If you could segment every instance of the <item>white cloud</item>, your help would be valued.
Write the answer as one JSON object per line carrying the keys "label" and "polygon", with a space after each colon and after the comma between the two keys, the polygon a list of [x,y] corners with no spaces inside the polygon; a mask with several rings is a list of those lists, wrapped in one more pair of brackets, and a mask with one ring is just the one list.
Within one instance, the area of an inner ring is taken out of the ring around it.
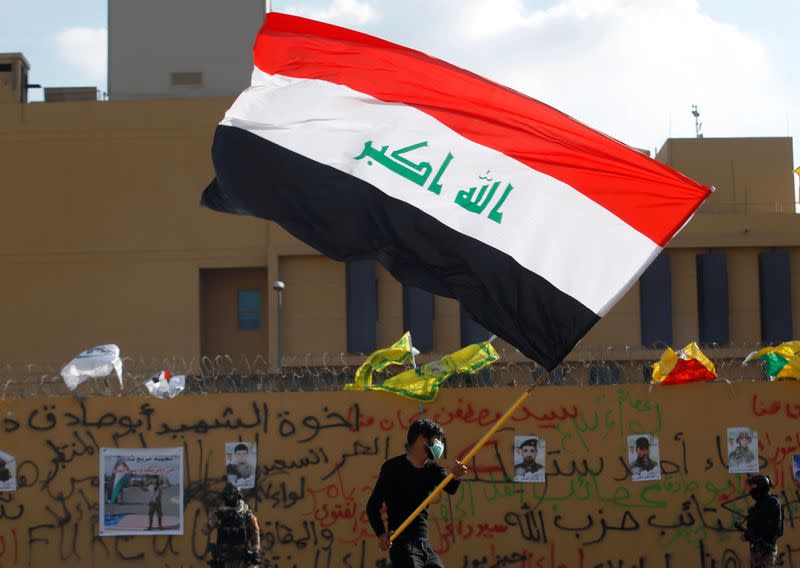
{"label": "white cloud", "polygon": [[55,39],[59,56],[66,62],[77,70],[86,80],[99,84],[105,81],[107,72],[107,30],[103,28],[75,27],[65,29],[58,33]]}
{"label": "white cloud", "polygon": [[321,8],[311,8],[302,4],[293,6],[289,6],[281,10],[291,14],[307,17],[312,19],[340,25],[349,24],[366,24],[375,21],[378,16],[377,12],[369,2],[357,0],[331,0],[327,5]]}
{"label": "white cloud", "polygon": [[555,107],[592,126],[631,145],[652,150],[668,137],[694,136],[693,103],[699,106],[706,136],[786,136],[786,113],[800,127],[800,100],[793,96],[786,76],[772,65],[778,58],[767,50],[765,42],[733,25],[712,19],[695,0],[406,0],[373,1],[380,11],[380,18],[350,27],[413,47],[507,85]]}
{"label": "white cloud", "polygon": [[[791,104],[771,66],[768,54],[762,43],[731,25],[715,21],[701,11],[696,0],[566,0],[544,10],[526,12],[522,1],[501,0],[502,10],[483,10],[477,2],[465,9],[458,29],[463,40],[473,45],[491,44],[493,53],[508,53],[490,72],[499,81],[560,108],[595,127],[636,145],[652,148],[669,136],[693,136],[692,104],[699,104],[707,136],[721,136],[785,134],[785,113]],[[482,60],[481,65],[489,69],[492,63]]]}

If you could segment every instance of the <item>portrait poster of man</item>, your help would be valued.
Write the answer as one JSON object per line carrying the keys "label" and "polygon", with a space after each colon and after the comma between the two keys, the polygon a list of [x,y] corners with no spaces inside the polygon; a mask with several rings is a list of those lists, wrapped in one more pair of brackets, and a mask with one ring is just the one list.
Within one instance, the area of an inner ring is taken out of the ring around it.
{"label": "portrait poster of man", "polygon": [[758,435],[756,431],[746,427],[729,427],[727,431],[728,455],[728,467],[729,473],[755,473],[759,471],[758,456]]}
{"label": "portrait poster of man", "polygon": [[169,534],[182,535],[184,531],[183,504],[183,448],[102,448],[100,454],[100,536],[110,536]]}
{"label": "portrait poster of man", "polygon": [[255,485],[255,476],[257,464],[257,447],[255,443],[249,442],[230,442],[225,444],[226,466],[227,481],[232,483],[241,489],[252,489]]}
{"label": "portrait poster of man", "polygon": [[9,454],[0,451],[0,492],[5,492],[16,491],[17,487],[16,482],[16,461],[14,457]]}
{"label": "portrait poster of man", "polygon": [[627,440],[628,444],[628,457],[631,475],[631,479],[636,482],[640,481],[661,480],[660,458],[658,436],[650,434],[634,434],[628,436]]}
{"label": "portrait poster of man", "polygon": [[544,465],[546,454],[545,440],[537,436],[515,436],[514,441],[514,460],[515,482],[524,482],[545,483],[545,469]]}
{"label": "portrait poster of man", "polygon": [[792,456],[792,462],[793,478],[796,482],[800,483],[800,454],[796,454]]}

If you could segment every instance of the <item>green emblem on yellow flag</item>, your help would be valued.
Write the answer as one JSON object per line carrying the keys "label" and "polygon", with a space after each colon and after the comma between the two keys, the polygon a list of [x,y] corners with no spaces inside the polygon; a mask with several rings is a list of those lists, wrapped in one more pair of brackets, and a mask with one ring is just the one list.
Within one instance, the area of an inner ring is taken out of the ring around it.
{"label": "green emblem on yellow flag", "polygon": [[[433,401],[438,394],[441,383],[456,373],[475,373],[498,360],[499,355],[488,341],[465,347],[438,360],[398,374],[377,385],[372,385],[372,370],[379,370],[370,363],[377,354],[390,350],[396,346],[373,353],[357,371],[355,382],[345,386],[345,390],[379,390],[389,392],[419,401],[428,402]],[[369,365],[369,379],[359,379],[363,368]],[[410,335],[406,333],[397,345]]]}
{"label": "green emblem on yellow flag", "polygon": [[368,389],[372,387],[372,377],[375,372],[379,372],[384,368],[390,365],[400,365],[405,364],[412,360],[412,346],[410,333],[406,332],[400,339],[388,348],[380,349],[372,353],[360,367],[356,370],[354,383],[346,384],[344,390],[356,391]]}
{"label": "green emblem on yellow flag", "polygon": [[787,379],[800,380],[800,341],[795,340],[786,342],[774,347],[766,347],[747,356],[744,362],[745,364],[755,361],[762,361],[765,374],[772,380],[778,380]]}

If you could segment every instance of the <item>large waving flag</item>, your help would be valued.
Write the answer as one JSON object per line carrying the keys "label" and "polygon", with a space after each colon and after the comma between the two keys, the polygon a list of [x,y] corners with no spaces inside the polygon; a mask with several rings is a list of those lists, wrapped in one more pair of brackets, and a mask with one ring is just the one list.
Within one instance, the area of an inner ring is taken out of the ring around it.
{"label": "large waving flag", "polygon": [[666,166],[534,99],[414,50],[350,30],[284,14],[270,12],[255,42],[252,85],[240,95],[216,130],[212,153],[216,178],[203,194],[202,204],[213,209],[274,220],[302,240],[334,259],[377,257],[400,282],[457,299],[474,319],[550,370],[555,367],[590,328],[614,305],[711,192]]}

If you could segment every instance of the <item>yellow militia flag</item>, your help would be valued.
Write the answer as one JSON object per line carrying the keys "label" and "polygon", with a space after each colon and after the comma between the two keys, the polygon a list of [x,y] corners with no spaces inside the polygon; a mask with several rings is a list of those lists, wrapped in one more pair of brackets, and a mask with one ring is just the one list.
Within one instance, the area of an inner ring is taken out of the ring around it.
{"label": "yellow militia flag", "polygon": [[783,343],[774,347],[766,347],[747,356],[744,363],[749,363],[753,361],[762,361],[765,374],[772,380],[781,379],[800,379],[800,341],[795,340]]}
{"label": "yellow militia flag", "polygon": [[717,376],[715,366],[702,352],[696,342],[692,342],[676,353],[671,347],[666,349],[659,361],[653,365],[652,383],[679,384],[714,380]]}
{"label": "yellow militia flag", "polygon": [[795,173],[799,176],[800,176],[800,167],[799,167],[795,169],[794,172]]}
{"label": "yellow militia flag", "polygon": [[373,373],[378,372],[390,365],[401,365],[411,361],[413,348],[411,340],[410,332],[406,332],[400,339],[388,348],[380,349],[372,353],[366,360],[357,370],[355,374],[354,383],[346,384],[344,390],[352,391],[365,390],[372,386],[372,381]]}
{"label": "yellow militia flag", "polygon": [[472,344],[444,357],[437,361],[425,364],[418,368],[405,371],[386,380],[379,385],[371,385],[371,390],[381,390],[424,402],[429,402],[434,400],[438,394],[440,384],[452,375],[458,373],[475,373],[499,359],[499,355],[488,341],[477,344]]}

